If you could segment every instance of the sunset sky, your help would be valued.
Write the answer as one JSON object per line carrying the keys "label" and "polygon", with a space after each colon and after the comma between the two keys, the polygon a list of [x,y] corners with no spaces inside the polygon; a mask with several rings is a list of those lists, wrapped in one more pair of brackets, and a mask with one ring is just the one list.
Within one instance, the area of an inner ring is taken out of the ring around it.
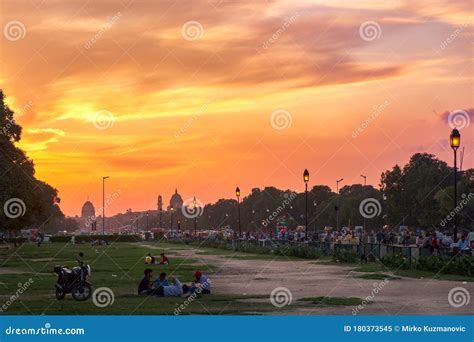
{"label": "sunset sky", "polygon": [[78,215],[83,202],[89,198],[99,208],[102,200],[102,176],[110,176],[106,186],[109,196],[120,189],[120,195],[107,210],[110,215],[131,208],[135,210],[155,209],[157,194],[162,194],[166,203],[176,187],[185,199],[195,196],[205,203],[233,196],[237,184],[245,197],[253,187],[273,186],[303,191],[302,172],[307,167],[311,174],[310,185],[325,184],[335,189],[335,179],[344,178],[342,185],[362,182],[360,174],[367,174],[369,184],[378,185],[381,173],[397,163],[405,164],[414,152],[429,152],[451,163],[452,154],[447,141],[451,130],[449,113],[456,111],[465,149],[463,169],[474,167],[473,1],[308,1],[238,1],[204,0],[182,1],[128,1],[0,0],[0,85],[24,130],[20,146],[35,161],[37,176],[58,189],[63,211],[69,215]]}

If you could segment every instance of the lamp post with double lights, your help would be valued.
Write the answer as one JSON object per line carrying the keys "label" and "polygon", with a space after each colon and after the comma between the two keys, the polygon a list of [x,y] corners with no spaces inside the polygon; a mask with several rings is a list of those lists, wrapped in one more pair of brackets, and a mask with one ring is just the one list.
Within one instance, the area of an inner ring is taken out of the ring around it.
{"label": "lamp post with double lights", "polygon": [[456,244],[457,240],[457,185],[457,151],[460,146],[461,136],[458,130],[454,128],[451,133],[450,138],[450,143],[452,150],[453,148],[454,156],[454,207],[453,212],[454,210],[453,225],[453,240]]}
{"label": "lamp post with double lights", "polygon": [[103,231],[103,235],[105,235],[105,180],[109,178],[109,176],[104,176],[102,177],[103,181],[103,196],[102,215]]}
{"label": "lamp post with double lights", "polygon": [[242,235],[241,228],[241,222],[240,205],[240,193],[241,195],[240,189],[238,186],[235,191],[235,192],[237,199],[238,215],[238,219],[239,237],[243,236]]}
{"label": "lamp post with double lights", "polygon": [[309,175],[309,171],[306,169],[305,169],[303,174],[303,178],[305,185],[305,238],[307,241],[308,237],[308,189]]}

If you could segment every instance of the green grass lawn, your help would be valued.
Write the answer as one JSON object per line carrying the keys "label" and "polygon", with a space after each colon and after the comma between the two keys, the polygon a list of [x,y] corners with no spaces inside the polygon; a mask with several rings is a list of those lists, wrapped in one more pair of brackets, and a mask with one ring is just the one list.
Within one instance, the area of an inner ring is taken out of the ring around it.
{"label": "green grass lawn", "polygon": [[356,276],[356,278],[365,279],[383,280],[387,279],[388,280],[393,280],[402,279],[400,278],[389,274],[374,272],[368,272],[370,273],[366,273]]}
{"label": "green grass lawn", "polygon": [[[93,247],[87,244],[81,245],[59,244],[46,244],[40,247],[28,243],[16,249],[0,249],[0,304],[7,303],[10,297],[16,293],[19,283],[24,284],[30,277],[33,281],[31,286],[0,314],[50,314],[107,314],[111,315],[130,314],[174,314],[179,305],[185,302],[185,298],[169,298],[141,297],[136,294],[137,284],[143,276],[143,270],[148,266],[144,265],[144,259],[147,253],[158,254],[163,250],[170,256],[171,264],[167,266],[152,265],[155,275],[162,271],[177,277],[183,282],[191,282],[194,271],[199,270],[211,275],[215,268],[213,265],[201,264],[196,259],[184,259],[175,257],[173,252],[176,248],[163,244],[163,249],[153,249],[126,243],[118,243],[107,246]],[[76,259],[79,252],[85,253],[85,261],[91,265],[92,273],[90,280],[95,288],[108,286],[114,293],[115,299],[113,305],[103,308],[96,307],[91,300],[84,302],[74,301],[69,294],[61,301],[56,300],[54,290],[56,276],[53,272],[53,266],[60,264],[76,267]],[[208,296],[203,296],[192,301],[180,314],[211,314],[262,313],[270,311],[281,310],[268,303],[258,301],[252,302],[251,298],[260,298],[260,296],[226,296],[213,294]]]}
{"label": "green grass lawn", "polygon": [[[39,315],[76,315],[128,315],[132,314],[163,315],[174,315],[178,310],[180,315],[201,314],[261,314],[299,307],[309,307],[312,303],[296,303],[290,307],[278,308],[270,304],[269,296],[253,295],[204,295],[189,302],[184,298],[171,298],[141,297],[136,294],[138,281],[143,277],[143,270],[147,267],[153,268],[155,277],[163,270],[171,276],[177,276],[183,282],[191,282],[194,271],[200,270],[212,277],[213,272],[217,269],[214,265],[204,264],[195,259],[185,259],[176,256],[177,245],[159,242],[150,244],[150,247],[129,243],[115,243],[108,246],[93,247],[88,244],[76,245],[58,243],[48,244],[38,247],[32,244],[26,244],[18,248],[0,249],[0,310],[2,304],[9,304],[0,311],[2,315],[30,314]],[[85,254],[85,262],[91,265],[92,271],[91,281],[94,288],[107,287],[114,292],[114,301],[112,305],[102,308],[95,306],[91,300],[80,302],[74,301],[69,293],[64,300],[58,301],[55,297],[54,286],[56,279],[53,269],[55,265],[67,265],[72,268],[77,265],[76,259],[80,251]],[[169,266],[155,265],[144,265],[144,258],[149,253],[156,255],[164,251],[170,258],[171,262]],[[21,284],[25,284],[31,278],[34,282],[15,300],[9,305],[11,296],[15,294]],[[194,247],[180,246],[179,250],[191,249]],[[202,252],[211,252],[207,248]],[[186,307],[179,310],[181,304]]]}
{"label": "green grass lawn", "polygon": [[302,298],[301,301],[308,302],[321,306],[356,306],[362,303],[363,300],[361,298],[353,297],[325,297],[319,296],[321,297],[310,297]]}

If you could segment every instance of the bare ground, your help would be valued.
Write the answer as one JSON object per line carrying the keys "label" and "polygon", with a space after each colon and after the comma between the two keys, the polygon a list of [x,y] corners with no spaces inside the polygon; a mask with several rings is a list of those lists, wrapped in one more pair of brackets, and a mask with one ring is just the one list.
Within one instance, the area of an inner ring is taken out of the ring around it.
{"label": "bare ground", "polygon": [[[321,296],[336,297],[358,297],[363,299],[369,296],[374,295],[372,303],[359,310],[356,314],[363,315],[474,315],[474,307],[471,302],[459,308],[452,307],[448,301],[448,292],[455,287],[462,287],[466,289],[472,294],[474,289],[474,283],[470,282],[451,281],[428,279],[402,278],[388,281],[378,293],[373,292],[382,280],[371,280],[356,278],[360,273],[351,271],[351,267],[328,264],[311,261],[252,260],[232,259],[222,255],[205,255],[197,253],[199,249],[175,250],[175,255],[179,257],[197,259],[202,263],[217,266],[219,270],[210,276],[214,292],[220,294],[235,294],[270,295],[271,291],[277,287],[285,287],[290,290],[295,304],[300,298]],[[283,314],[314,315],[353,315],[354,306],[315,306],[315,308],[297,308],[279,312]]]}

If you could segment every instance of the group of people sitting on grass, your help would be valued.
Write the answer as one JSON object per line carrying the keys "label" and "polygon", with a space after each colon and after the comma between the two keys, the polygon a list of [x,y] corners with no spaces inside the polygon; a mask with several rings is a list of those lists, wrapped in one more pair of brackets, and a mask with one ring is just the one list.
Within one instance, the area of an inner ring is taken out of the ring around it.
{"label": "group of people sitting on grass", "polygon": [[169,260],[167,256],[163,253],[160,254],[160,259],[158,263],[158,259],[156,256],[152,256],[149,252],[148,254],[145,258],[145,264],[154,265],[152,264],[169,265]]}
{"label": "group of people sitting on grass", "polygon": [[138,295],[144,295],[162,297],[174,297],[189,296],[195,294],[211,294],[211,284],[208,278],[199,271],[194,273],[194,279],[191,285],[182,284],[177,277],[172,277],[169,281],[165,272],[161,272],[159,276],[153,281],[153,270],[148,268],[144,270],[144,277],[139,284],[138,289]]}

